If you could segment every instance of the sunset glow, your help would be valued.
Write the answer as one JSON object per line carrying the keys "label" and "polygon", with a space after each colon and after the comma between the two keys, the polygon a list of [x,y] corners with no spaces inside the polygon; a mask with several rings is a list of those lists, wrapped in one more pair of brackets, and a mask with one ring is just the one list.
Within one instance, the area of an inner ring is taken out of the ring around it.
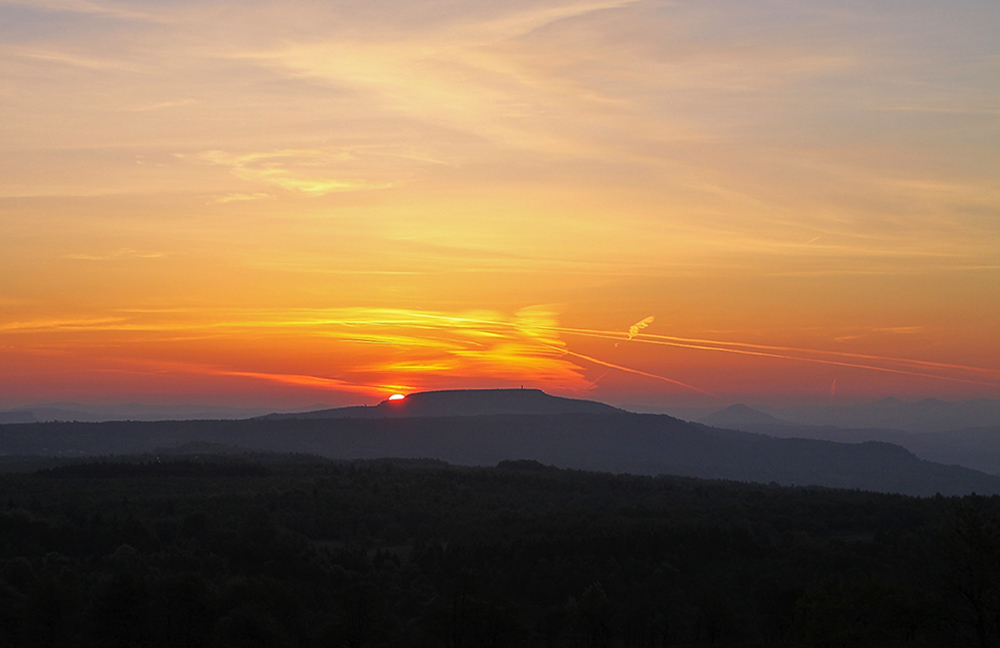
{"label": "sunset glow", "polygon": [[947,3],[573,1],[451,3],[417,1],[237,3],[227,0],[0,0],[0,409],[55,402],[219,404],[281,408],[370,404],[429,389],[524,387],[627,406],[825,403],[884,397],[1000,398],[1000,32],[1000,4]]}

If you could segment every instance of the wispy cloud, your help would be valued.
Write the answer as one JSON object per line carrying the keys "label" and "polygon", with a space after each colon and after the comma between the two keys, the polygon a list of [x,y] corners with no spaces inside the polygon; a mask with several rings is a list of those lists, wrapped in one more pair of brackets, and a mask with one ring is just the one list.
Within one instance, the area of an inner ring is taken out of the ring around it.
{"label": "wispy cloud", "polygon": [[83,253],[76,253],[64,255],[64,259],[98,261],[110,261],[126,259],[156,259],[166,257],[168,253],[157,251],[143,251],[125,247],[112,252],[103,254]]}
{"label": "wispy cloud", "polygon": [[193,105],[198,103],[196,99],[190,98],[174,100],[129,106],[127,109],[131,111],[144,112],[162,110],[166,109]]}
{"label": "wispy cloud", "polygon": [[919,326],[898,326],[896,327],[882,327],[871,329],[875,332],[887,333],[899,335],[911,335],[919,332],[925,329],[927,327]]}
{"label": "wispy cloud", "polygon": [[[358,178],[330,177],[330,167],[350,159],[350,155],[343,152],[331,153],[315,149],[290,149],[260,153],[233,154],[217,150],[205,151],[193,157],[202,162],[231,168],[232,174],[243,180],[273,184],[287,190],[312,195],[323,195],[335,192],[365,191],[392,188],[395,182],[375,182]],[[265,194],[233,194],[240,196],[260,196]],[[182,159],[189,156],[179,155]]]}
{"label": "wispy cloud", "polygon": [[215,197],[208,202],[211,204],[223,204],[237,202],[246,202],[250,201],[274,199],[276,197],[272,194],[266,193],[234,193]]}
{"label": "wispy cloud", "polygon": [[261,371],[242,371],[201,364],[189,364],[175,363],[171,366],[176,370],[188,374],[243,378],[250,378],[268,382],[307,388],[329,390],[340,392],[367,394],[392,391],[407,391],[411,389],[409,385],[397,383],[388,383],[368,384],[348,381],[335,378],[305,374],[295,374]]}
{"label": "wispy cloud", "polygon": [[61,65],[95,71],[135,71],[141,69],[140,65],[122,59],[77,52],[67,49],[60,49],[38,46],[8,46],[0,48],[0,55],[7,57],[14,57],[34,62]]}
{"label": "wispy cloud", "polygon": [[[142,339],[193,340],[223,335],[230,341],[264,336],[285,339],[338,341],[342,350],[338,358],[329,358],[337,373],[324,375],[307,372],[276,372],[271,379],[291,384],[300,383],[339,389],[341,385],[391,384],[396,389],[409,389],[470,381],[494,384],[527,384],[555,386],[559,390],[583,391],[591,387],[579,365],[571,361],[556,331],[557,318],[553,311],[540,307],[522,309],[510,315],[490,310],[458,312],[368,308],[349,308],[274,312],[260,311],[232,312],[229,319],[219,317],[221,312],[131,312],[115,318],[41,319],[0,324],[0,332],[24,335],[51,335],[69,331],[102,335],[113,333],[143,334]],[[265,379],[270,373],[237,365],[214,368],[213,375],[254,375]],[[72,345],[80,351],[82,339],[74,338]],[[366,344],[363,351],[352,345]]]}
{"label": "wispy cloud", "polygon": [[0,331],[11,332],[55,332],[67,330],[92,331],[113,330],[127,322],[127,318],[119,317],[108,317],[106,318],[73,318],[59,319],[51,318],[8,322],[0,323]]}
{"label": "wispy cloud", "polygon": [[[376,27],[368,38],[345,34],[345,38],[308,38],[267,48],[246,49],[237,56],[293,78],[320,81],[356,92],[360,105],[370,106],[369,112],[395,123],[429,124],[473,138],[478,149],[485,144],[578,155],[582,147],[594,149],[594,145],[564,131],[567,124],[578,122],[597,105],[618,104],[619,99],[572,79],[560,78],[542,64],[545,54],[518,40],[562,21],[594,16],[604,11],[624,8],[637,3],[608,1],[544,4],[527,9],[497,6],[490,15],[464,15],[419,26],[404,36],[396,32],[381,35]],[[571,106],[581,115],[565,110]]]}
{"label": "wispy cloud", "polygon": [[629,327],[627,340],[631,340],[637,336],[639,332],[648,327],[654,320],[654,316],[649,316]]}
{"label": "wispy cloud", "polygon": [[28,7],[37,11],[74,13],[83,14],[99,15],[128,20],[137,20],[155,22],[162,22],[163,18],[151,13],[124,9],[120,6],[114,6],[107,3],[97,2],[90,0],[0,0],[0,5]]}

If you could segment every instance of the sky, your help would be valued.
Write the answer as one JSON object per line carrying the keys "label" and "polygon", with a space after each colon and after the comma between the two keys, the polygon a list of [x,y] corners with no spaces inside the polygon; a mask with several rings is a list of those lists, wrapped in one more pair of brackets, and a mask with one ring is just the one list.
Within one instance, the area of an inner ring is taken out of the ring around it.
{"label": "sky", "polygon": [[387,0],[0,0],[0,409],[54,402],[190,404],[287,408],[375,403],[393,393],[456,388],[536,387],[557,395],[648,407],[843,403],[882,398],[1000,399],[1000,3],[982,0],[931,1]]}

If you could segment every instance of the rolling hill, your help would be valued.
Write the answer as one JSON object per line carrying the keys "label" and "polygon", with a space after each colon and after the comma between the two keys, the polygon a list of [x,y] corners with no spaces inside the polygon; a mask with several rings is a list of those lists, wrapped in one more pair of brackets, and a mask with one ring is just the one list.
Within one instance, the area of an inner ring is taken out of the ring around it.
{"label": "rolling hill", "polygon": [[[0,454],[9,465],[19,456],[77,457],[164,451],[193,442],[219,443],[251,450],[304,453],[339,459],[427,458],[465,465],[493,465],[506,460],[531,460],[564,468],[653,475],[664,474],[795,485],[815,485],[920,495],[982,493],[1000,493],[1000,477],[965,468],[923,461],[901,446],[883,442],[843,443],[815,439],[781,438],[690,423],[664,415],[632,414],[599,403],[556,398],[535,390],[487,390],[470,392],[430,392],[367,408],[350,408],[250,420],[11,424],[0,426]],[[441,412],[455,412],[459,415],[440,416]]]}

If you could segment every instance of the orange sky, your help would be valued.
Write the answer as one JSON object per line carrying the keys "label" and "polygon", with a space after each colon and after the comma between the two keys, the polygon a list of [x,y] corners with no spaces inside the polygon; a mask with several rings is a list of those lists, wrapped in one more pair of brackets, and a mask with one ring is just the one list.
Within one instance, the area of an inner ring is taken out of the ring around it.
{"label": "orange sky", "polygon": [[[0,408],[55,401],[223,404],[280,408],[377,402],[394,391],[526,385],[563,395],[654,407],[837,402],[880,397],[1000,398],[1000,6],[991,3],[719,2],[311,2],[0,0]],[[630,337],[629,327],[653,317]]]}

